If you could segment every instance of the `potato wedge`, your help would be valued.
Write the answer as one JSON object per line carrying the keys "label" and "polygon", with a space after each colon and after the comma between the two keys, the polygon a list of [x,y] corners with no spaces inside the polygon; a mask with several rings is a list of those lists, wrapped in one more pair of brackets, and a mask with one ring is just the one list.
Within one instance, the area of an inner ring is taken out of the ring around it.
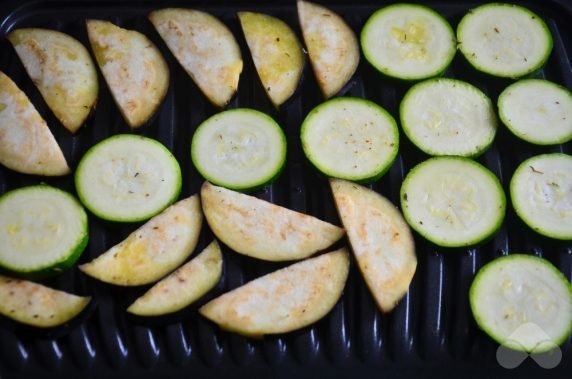
{"label": "potato wedge", "polygon": [[196,246],[202,224],[202,215],[198,195],[194,195],[179,201],[151,219],[132,233],[123,241],[97,257],[93,260],[80,266],[81,270],[88,275],[105,282],[118,285],[127,286],[141,285],[151,283],[166,275],[184,262],[190,255]]}
{"label": "potato wedge", "polygon": [[224,107],[230,100],[238,88],[239,79],[243,66],[239,45],[230,30],[218,19],[207,13],[190,9],[168,8],[149,13],[150,20],[173,54],[199,88],[212,103],[219,107]]}
{"label": "potato wedge", "polygon": [[95,57],[115,101],[123,117],[131,128],[138,128],[151,118],[162,102],[167,92],[169,84],[169,70],[166,62],[154,44],[144,35],[136,31],[123,29],[107,21],[97,20],[88,20],[86,24],[89,38]]}
{"label": "potato wedge", "polygon": [[206,181],[201,188],[201,200],[205,217],[211,229],[218,239],[235,251],[242,254],[267,261],[282,261],[302,259],[328,247],[341,238],[345,234],[343,229],[313,217],[281,207],[257,198],[210,184]]}
{"label": "potato wedge", "polygon": [[239,12],[238,16],[259,77],[266,92],[274,106],[278,107],[291,97],[298,85],[304,66],[304,59],[302,46],[293,30],[283,21],[275,17],[260,13],[246,12]]}
{"label": "potato wedge", "polygon": [[38,28],[25,28],[14,30],[8,35],[8,39],[15,49],[28,74],[39,90],[46,103],[65,128],[74,133],[81,127],[90,113],[94,109],[98,94],[98,83],[97,72],[87,49],[76,39],[64,33],[53,30]]}
{"label": "potato wedge", "polygon": [[319,86],[325,98],[330,98],[341,90],[351,78],[358,67],[360,56],[359,45],[355,34],[340,16],[329,9],[313,3],[299,0],[297,3],[299,19],[304,41],[307,48],[312,67]]}
{"label": "potato wedge", "polygon": [[27,174],[50,176],[61,176],[71,172],[60,148],[45,121],[40,115],[28,98],[7,75],[0,71],[0,163],[12,170]]}
{"label": "potato wedge", "polygon": [[223,260],[220,248],[216,240],[210,244],[197,256],[160,281],[128,307],[127,311],[133,314],[141,316],[157,316],[175,312],[180,310],[197,300],[214,287],[219,281],[221,277]]}
{"label": "potato wedge", "polygon": [[259,337],[266,334],[286,333],[304,327],[317,321],[329,313],[341,296],[346,282],[349,270],[349,256],[346,247],[338,250],[299,262],[256,279],[213,300],[201,307],[199,311],[203,316],[218,324],[222,329],[253,337]]}
{"label": "potato wedge", "polygon": [[57,326],[65,323],[79,314],[87,305],[90,301],[90,297],[83,297],[50,288],[36,283],[24,280],[12,278],[0,275],[0,314],[19,322],[37,327],[46,328]]}
{"label": "potato wedge", "polygon": [[342,222],[347,231],[348,237],[355,257],[361,272],[380,309],[384,312],[389,312],[394,308],[407,291],[416,269],[417,261],[415,253],[414,241],[410,230],[398,209],[387,199],[379,194],[367,188],[348,181],[337,179],[329,179],[338,211]]}

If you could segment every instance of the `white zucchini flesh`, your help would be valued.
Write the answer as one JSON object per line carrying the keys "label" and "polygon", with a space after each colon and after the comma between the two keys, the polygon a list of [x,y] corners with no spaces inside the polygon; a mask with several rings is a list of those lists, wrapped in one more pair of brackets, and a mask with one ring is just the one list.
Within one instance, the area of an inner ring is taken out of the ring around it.
{"label": "white zucchini flesh", "polygon": [[192,162],[203,177],[215,184],[237,190],[247,190],[259,187],[272,181],[279,175],[286,160],[286,138],[280,126],[269,116],[253,109],[237,108],[216,114],[203,122],[194,133],[191,144],[191,152]]}
{"label": "white zucchini flesh", "polygon": [[514,78],[521,77],[531,73],[542,67],[547,60],[552,50],[553,42],[551,33],[544,21],[536,14],[524,7],[511,4],[492,3],[482,5],[469,11],[461,20],[457,29],[457,37],[460,50],[465,57],[476,69],[494,76]]}
{"label": "white zucchini flesh", "polygon": [[361,34],[361,47],[367,60],[378,70],[387,76],[407,80],[417,80],[439,75],[449,66],[456,52],[456,40],[453,30],[447,20],[430,8],[415,4],[395,4],[383,8],[375,12],[366,22]]}
{"label": "white zucchini flesh", "polygon": [[508,127],[510,131],[518,137],[530,143],[545,145],[565,143],[572,140],[572,92],[566,88],[550,81],[538,79],[523,79],[509,86],[499,95],[498,102],[499,115],[504,124]]}
{"label": "white zucchini flesh", "polygon": [[537,232],[548,237],[565,240],[572,240],[572,156],[558,153],[552,153],[532,157],[521,163],[514,173],[510,183],[510,193],[513,206],[517,214],[526,224]]}
{"label": "white zucchini flesh", "polygon": [[449,247],[461,247],[474,245],[487,239],[498,230],[505,216],[506,200],[501,184],[494,174],[478,163],[466,158],[456,157],[434,157],[415,166],[408,174],[401,187],[401,206],[405,217],[410,226],[428,240],[440,246]]}
{"label": "white zucchini flesh", "polygon": [[120,134],[106,139],[89,149],[80,161],[75,174],[76,190],[81,201],[92,213],[105,220],[121,222],[131,222],[145,220],[160,212],[175,200],[179,194],[181,187],[181,171],[177,160],[166,147],[157,141],[143,136]]}
{"label": "white zucchini flesh", "polygon": [[572,331],[572,286],[567,278],[547,260],[529,255],[513,254],[495,259],[480,269],[475,277],[470,289],[470,303],[472,312],[480,328],[499,343],[516,350],[538,353],[552,349],[564,343]]}
{"label": "white zucchini flesh", "polygon": [[430,155],[452,155],[470,157],[478,156],[490,147],[495,137],[497,129],[497,119],[493,104],[489,98],[476,87],[468,83],[453,79],[439,78],[425,81],[412,86],[405,95],[400,105],[400,118],[403,129],[408,138],[421,150]]}
{"label": "white zucchini flesh", "polygon": [[395,120],[385,109],[375,103],[362,99],[346,97],[339,97],[321,104],[312,110],[306,117],[301,127],[301,137],[303,150],[307,158],[322,172],[328,176],[358,181],[373,181],[382,176],[392,164],[397,154],[399,146],[399,134]]}

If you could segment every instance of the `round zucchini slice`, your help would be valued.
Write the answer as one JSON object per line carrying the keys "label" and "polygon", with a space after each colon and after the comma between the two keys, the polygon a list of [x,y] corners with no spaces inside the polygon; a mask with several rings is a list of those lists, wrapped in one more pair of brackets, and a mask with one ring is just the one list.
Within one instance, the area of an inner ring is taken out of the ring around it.
{"label": "round zucchini slice", "polygon": [[497,120],[492,101],[481,91],[476,87],[468,83],[453,79],[439,78],[425,81],[412,86],[404,97],[400,105],[400,114],[401,124],[406,135],[419,149],[430,155],[452,155],[468,157],[475,157],[481,154],[491,146],[495,137],[497,128]]}
{"label": "round zucchini slice", "polygon": [[269,116],[254,109],[240,108],[221,112],[204,121],[197,129],[192,137],[191,148],[191,157],[193,163],[201,175],[211,183],[234,190],[252,190],[270,183],[278,177],[281,172],[286,160],[287,142],[281,127]]}
{"label": "round zucchini slice", "polygon": [[498,99],[499,116],[502,121],[513,134],[522,139],[533,144],[546,145],[565,143],[572,140],[572,92],[557,84],[546,80],[536,79],[523,79],[509,86],[501,93]]}
{"label": "round zucchini slice", "polygon": [[541,68],[548,59],[553,47],[552,35],[545,22],[536,14],[524,7],[511,4],[497,3],[491,3],[482,5],[469,11],[461,20],[457,29],[457,37],[459,49],[466,59],[475,69],[494,76],[510,78],[518,78],[529,74]]}
{"label": "round zucchini slice", "polygon": [[102,219],[115,222],[134,222],[146,220],[159,213],[176,200],[181,190],[181,170],[176,159],[167,148],[158,141],[142,136],[126,134],[121,134],[105,139],[88,150],[79,163],[75,175],[76,190],[81,201],[93,214]]}
{"label": "round zucchini slice", "polygon": [[572,240],[572,156],[559,153],[537,155],[521,163],[514,173],[510,183],[510,193],[513,206],[517,214],[527,225],[540,234],[549,237],[562,240]]}
{"label": "round zucchini slice", "polygon": [[501,184],[494,174],[480,164],[467,158],[457,157],[435,157],[417,165],[407,175],[402,185],[400,195],[402,209],[406,220],[411,227],[428,240],[442,247],[460,247],[473,246],[490,238],[500,227],[505,216],[506,200]]}
{"label": "round zucchini slice", "polygon": [[77,260],[86,247],[88,240],[88,222],[86,213],[80,203],[70,194],[56,188],[45,185],[36,185],[9,191],[0,197],[0,266],[20,276],[30,278],[41,278],[59,273],[71,267]]}
{"label": "round zucchini slice", "polygon": [[377,180],[390,168],[398,152],[399,142],[398,128],[394,119],[385,109],[373,102],[359,98],[339,97],[320,104],[309,113],[301,125],[301,136],[302,146],[308,160],[320,171],[327,176],[365,183]]}
{"label": "round zucchini slice", "polygon": [[454,32],[447,20],[430,8],[422,5],[414,4],[396,4],[382,8],[370,16],[361,33],[361,45],[366,59],[379,71],[388,76],[405,80],[419,80],[439,75],[446,70],[453,59],[456,52],[456,41]]}
{"label": "round zucchini slice", "polygon": [[533,256],[520,254],[513,254],[495,259],[481,268],[475,277],[471,286],[469,296],[472,313],[479,327],[493,339],[504,346],[529,353],[539,353],[549,351],[564,343],[572,332],[572,287],[569,281],[558,269],[545,259]]}

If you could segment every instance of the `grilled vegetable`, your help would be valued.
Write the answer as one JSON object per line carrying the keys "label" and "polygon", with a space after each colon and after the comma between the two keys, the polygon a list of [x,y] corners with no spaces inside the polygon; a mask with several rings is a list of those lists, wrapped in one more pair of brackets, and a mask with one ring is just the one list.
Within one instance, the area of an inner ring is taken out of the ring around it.
{"label": "grilled vegetable", "polygon": [[341,238],[344,233],[343,229],[308,215],[302,214],[247,195],[210,184],[206,181],[201,188],[201,199],[205,217],[211,229],[218,239],[235,251],[248,256],[270,261],[285,261],[305,258],[328,247]]}
{"label": "grilled vegetable", "polygon": [[253,337],[259,337],[266,334],[286,333],[314,323],[326,315],[334,306],[342,295],[349,269],[349,258],[346,248],[299,262],[256,279],[217,298],[203,306],[199,310],[202,315],[218,324],[223,329]]}
{"label": "grilled vegetable", "polygon": [[28,74],[39,90],[50,109],[65,128],[74,133],[81,127],[90,113],[94,109],[98,94],[98,82],[96,69],[86,48],[78,41],[69,35],[53,30],[37,28],[25,28],[12,31],[8,36],[8,40],[12,43]]}

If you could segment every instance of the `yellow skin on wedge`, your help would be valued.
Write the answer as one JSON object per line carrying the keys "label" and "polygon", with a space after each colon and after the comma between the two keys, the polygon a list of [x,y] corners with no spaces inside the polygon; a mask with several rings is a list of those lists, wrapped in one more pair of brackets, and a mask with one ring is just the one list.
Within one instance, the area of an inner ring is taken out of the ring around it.
{"label": "yellow skin on wedge", "polygon": [[197,256],[157,283],[143,295],[137,299],[127,310],[130,313],[141,316],[156,316],[170,313],[178,311],[189,305],[200,298],[210,290],[219,282],[222,272],[222,266],[223,260],[221,250],[216,240],[210,244]]}
{"label": "yellow skin on wedge", "polygon": [[190,255],[196,246],[202,223],[202,214],[198,195],[194,195],[172,205],[161,213],[155,216],[142,226],[129,235],[125,240],[88,263],[81,265],[80,268],[84,273],[107,283],[126,286],[142,285],[154,282],[166,275],[183,263]]}
{"label": "yellow skin on wedge", "polygon": [[61,291],[52,289],[36,283],[24,280],[12,278],[0,275],[0,314],[19,322],[37,327],[47,328],[57,326],[65,323],[75,317],[86,307],[91,298],[78,296]]}

